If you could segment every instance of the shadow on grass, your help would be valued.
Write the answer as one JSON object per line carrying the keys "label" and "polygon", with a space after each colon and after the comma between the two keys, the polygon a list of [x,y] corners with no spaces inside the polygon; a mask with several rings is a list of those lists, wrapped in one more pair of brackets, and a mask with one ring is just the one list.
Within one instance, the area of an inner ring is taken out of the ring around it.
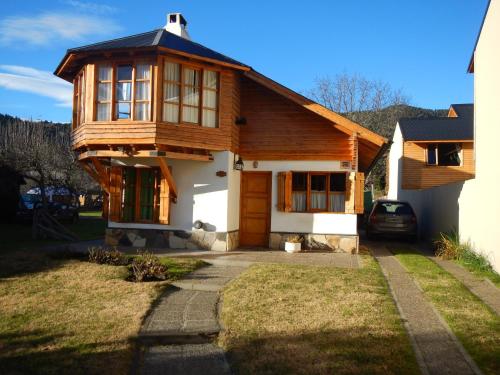
{"label": "shadow on grass", "polygon": [[275,335],[253,338],[248,334],[247,339],[241,338],[227,341],[228,356],[232,369],[239,374],[392,374],[418,374],[419,370],[413,353],[405,336],[381,332],[376,333],[359,329],[309,331],[295,335]]}
{"label": "shadow on grass", "polygon": [[62,374],[66,373],[77,374],[119,374],[128,373],[130,364],[128,360],[131,356],[129,350],[114,350],[110,349],[115,343],[104,343],[82,344],[60,348],[55,347],[57,341],[65,337],[62,335],[48,335],[40,331],[30,331],[32,332],[0,335],[0,374]]}

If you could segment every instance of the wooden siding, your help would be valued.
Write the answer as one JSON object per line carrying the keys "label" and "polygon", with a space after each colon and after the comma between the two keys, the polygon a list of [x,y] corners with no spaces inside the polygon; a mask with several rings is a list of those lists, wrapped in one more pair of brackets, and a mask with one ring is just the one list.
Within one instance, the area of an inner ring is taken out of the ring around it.
{"label": "wooden siding", "polygon": [[427,165],[426,160],[426,150],[427,144],[421,143],[405,142],[403,148],[402,189],[425,189],[466,180],[474,178],[475,173],[473,149],[473,142],[462,143],[462,157],[463,161],[461,166],[435,166]]}
{"label": "wooden siding", "polygon": [[332,122],[325,119],[300,106],[279,94],[247,78],[242,78],[241,85],[241,114],[246,120],[246,124],[240,127],[240,153],[243,159],[252,160],[344,160],[353,162],[353,138],[346,134],[334,128]]}

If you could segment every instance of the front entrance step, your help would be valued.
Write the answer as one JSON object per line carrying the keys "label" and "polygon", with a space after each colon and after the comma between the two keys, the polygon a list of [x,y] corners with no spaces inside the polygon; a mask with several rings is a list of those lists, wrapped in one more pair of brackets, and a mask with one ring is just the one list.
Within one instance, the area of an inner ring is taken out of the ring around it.
{"label": "front entrance step", "polygon": [[142,370],[142,374],[152,375],[169,374],[198,375],[227,375],[231,374],[230,368],[226,360],[222,349],[213,344],[188,344],[186,345],[175,345],[157,346],[147,349],[144,359],[144,365]]}

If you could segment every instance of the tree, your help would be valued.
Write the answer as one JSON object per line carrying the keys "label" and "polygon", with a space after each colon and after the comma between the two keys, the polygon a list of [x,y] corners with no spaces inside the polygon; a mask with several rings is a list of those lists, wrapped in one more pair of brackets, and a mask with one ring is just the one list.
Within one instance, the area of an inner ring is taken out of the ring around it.
{"label": "tree", "polygon": [[[349,75],[344,73],[331,77],[324,77],[316,79],[315,86],[309,93],[312,98],[320,104],[343,115],[353,121],[360,124],[377,133],[390,139],[397,121],[407,114],[408,97],[400,90],[392,88],[388,83],[380,81],[370,80],[359,75]],[[367,177],[366,182],[375,184],[377,188],[383,189],[385,182],[385,157],[382,156]]]}

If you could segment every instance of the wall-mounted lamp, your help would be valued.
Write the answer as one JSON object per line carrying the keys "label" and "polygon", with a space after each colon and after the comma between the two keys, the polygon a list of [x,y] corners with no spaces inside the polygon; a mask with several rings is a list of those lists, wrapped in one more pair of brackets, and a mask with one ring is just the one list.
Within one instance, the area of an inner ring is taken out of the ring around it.
{"label": "wall-mounted lamp", "polygon": [[242,171],[244,167],[244,164],[242,159],[240,155],[238,159],[238,160],[234,162],[234,169],[237,170]]}

